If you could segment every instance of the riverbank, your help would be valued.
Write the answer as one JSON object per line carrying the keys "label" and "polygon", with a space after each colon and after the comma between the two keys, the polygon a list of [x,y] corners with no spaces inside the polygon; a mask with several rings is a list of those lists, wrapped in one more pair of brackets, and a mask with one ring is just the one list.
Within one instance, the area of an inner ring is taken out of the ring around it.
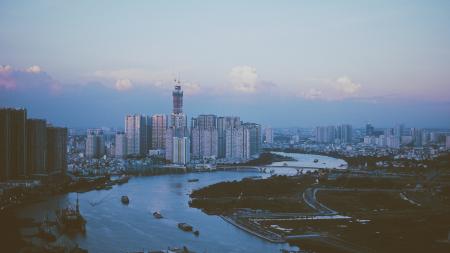
{"label": "riverbank", "polygon": [[[439,189],[450,184],[448,175],[437,175],[433,180],[421,185],[427,188],[415,188],[418,178],[404,175],[395,177],[381,173],[376,175],[366,175],[351,171],[322,172],[290,177],[272,177],[265,179],[222,182],[193,191],[191,195],[191,206],[199,208],[209,214],[219,215],[235,226],[268,241],[287,241],[305,250],[316,252],[424,252],[432,249],[433,252],[448,252],[450,245],[440,243],[450,230],[449,223],[450,211],[450,199],[446,190],[436,193],[435,189]],[[292,209],[274,208],[272,201],[289,198],[293,195],[297,195],[297,202],[309,205],[309,210],[292,205]],[[258,205],[254,205],[255,198],[259,201]]]}

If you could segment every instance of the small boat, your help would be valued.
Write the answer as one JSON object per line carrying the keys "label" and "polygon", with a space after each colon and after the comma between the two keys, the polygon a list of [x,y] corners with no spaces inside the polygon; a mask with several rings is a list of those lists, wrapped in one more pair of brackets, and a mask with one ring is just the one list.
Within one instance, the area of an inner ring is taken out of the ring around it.
{"label": "small boat", "polygon": [[194,235],[199,236],[199,232],[200,231],[196,230],[192,233],[194,233]]}
{"label": "small boat", "polygon": [[78,194],[77,193],[76,205],[75,209],[71,207],[62,208],[58,208],[55,212],[56,216],[56,220],[57,226],[60,232],[67,232],[74,231],[78,232],[79,231],[84,233],[85,231],[85,225],[86,221],[80,213],[79,204]]}
{"label": "small boat", "polygon": [[164,218],[163,217],[160,212],[156,211],[154,213],[153,211],[153,216],[158,219]]}
{"label": "small boat", "polygon": [[122,175],[122,176],[114,181],[116,183],[120,185],[121,185],[128,182],[130,178],[130,176],[124,175]]}
{"label": "small boat", "polygon": [[317,163],[319,160],[318,159],[314,159],[314,163]]}
{"label": "small boat", "polygon": [[121,202],[124,204],[129,204],[129,200],[128,196],[125,195],[121,197]]}
{"label": "small boat", "polygon": [[186,223],[178,223],[178,228],[186,232],[191,232],[193,231],[193,227],[190,225]]}
{"label": "small boat", "polygon": [[197,182],[200,180],[196,178],[193,179],[188,179],[188,182]]}

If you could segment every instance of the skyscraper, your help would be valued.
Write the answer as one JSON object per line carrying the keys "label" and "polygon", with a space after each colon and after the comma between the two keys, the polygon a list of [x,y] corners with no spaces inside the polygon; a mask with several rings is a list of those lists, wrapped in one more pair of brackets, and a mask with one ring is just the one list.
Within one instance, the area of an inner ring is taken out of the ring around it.
{"label": "skyscraper", "polygon": [[351,143],[352,141],[352,126],[348,124],[341,124],[343,125],[338,125],[336,128],[336,134],[335,138],[336,138],[338,143],[347,144]]}
{"label": "skyscraper", "polygon": [[20,177],[26,176],[28,172],[26,162],[27,158],[26,153],[26,123],[27,113],[26,109],[2,108],[0,111],[0,180],[16,179]]}
{"label": "skyscraper", "polygon": [[374,128],[371,124],[367,123],[366,126],[366,134],[364,135],[369,136],[373,136],[374,134]]}
{"label": "skyscraper", "polygon": [[183,92],[179,83],[177,80],[177,83],[172,94],[173,96],[173,111],[171,115],[171,122],[170,126],[166,131],[165,138],[166,156],[166,160],[169,160],[173,162],[173,152],[174,142],[173,138],[177,137],[180,138],[185,137],[189,137],[189,133],[187,125],[187,116],[183,112]]}
{"label": "skyscraper", "polygon": [[53,174],[51,175],[60,174],[65,174],[67,170],[67,159],[66,155],[67,143],[67,128],[47,126],[47,170],[48,174]]}
{"label": "skyscraper", "polygon": [[266,129],[265,127],[264,134],[264,139],[265,143],[270,144],[274,143],[273,142],[273,129],[269,127],[267,127]]}
{"label": "skyscraper", "polygon": [[316,137],[316,142],[319,143],[332,143],[335,141],[336,137],[336,130],[335,126],[319,126],[318,128],[317,126],[315,131]]}
{"label": "skyscraper", "polygon": [[190,160],[190,142],[188,137],[173,137],[173,153],[172,162],[175,164],[186,165]]}
{"label": "skyscraper", "polygon": [[151,148],[154,149],[165,149],[165,139],[166,131],[169,126],[168,118],[167,115],[163,114],[157,114],[152,116],[151,121],[152,119],[152,144]]}
{"label": "skyscraper", "polygon": [[230,127],[226,129],[225,138],[226,146],[225,151],[225,155],[228,160],[239,161],[244,161],[256,156],[259,154],[261,146],[261,129],[260,125],[253,123],[245,123],[236,127]]}
{"label": "skyscraper", "polygon": [[123,132],[117,132],[115,136],[115,147],[114,156],[117,158],[126,158],[127,154],[128,154],[127,149],[127,143],[128,145],[126,134]]}
{"label": "skyscraper", "polygon": [[416,128],[411,128],[411,132],[412,140],[414,146],[419,147],[423,145],[422,141],[423,133],[422,129]]}
{"label": "skyscraper", "polygon": [[401,139],[402,134],[403,136],[404,130],[404,126],[403,124],[399,124],[395,126],[394,131],[394,135],[399,139]]}
{"label": "skyscraper", "polygon": [[5,108],[0,110],[0,181],[4,181],[10,179],[11,175],[11,138],[11,109]]}
{"label": "skyscraper", "polygon": [[217,116],[213,115],[201,115],[196,118],[192,118],[191,141],[191,150],[193,158],[216,157],[218,156],[218,141],[217,120]]}
{"label": "skyscraper", "polygon": [[47,173],[47,161],[46,163],[47,155],[47,136],[46,121],[42,119],[27,119],[27,163],[28,169],[30,174],[37,174],[42,175]]}
{"label": "skyscraper", "polygon": [[240,117],[236,117],[232,116],[234,117],[221,117],[217,118],[218,141],[218,157],[221,158],[225,158],[226,156],[226,131],[227,129],[239,127],[241,124]]}
{"label": "skyscraper", "polygon": [[85,154],[87,158],[99,158],[105,155],[105,142],[104,138],[103,131],[102,129],[88,129],[87,131],[86,144]]}
{"label": "skyscraper", "polygon": [[179,114],[183,113],[183,92],[180,85],[180,81],[178,80],[176,80],[177,85],[175,85],[175,87],[172,93],[173,99],[173,114]]}
{"label": "skyscraper", "polygon": [[151,120],[147,116],[141,115],[136,114],[134,115],[127,115],[125,118],[125,132],[127,140],[127,149],[128,155],[135,156],[142,156],[146,155],[149,149],[149,145],[150,141],[149,140]]}

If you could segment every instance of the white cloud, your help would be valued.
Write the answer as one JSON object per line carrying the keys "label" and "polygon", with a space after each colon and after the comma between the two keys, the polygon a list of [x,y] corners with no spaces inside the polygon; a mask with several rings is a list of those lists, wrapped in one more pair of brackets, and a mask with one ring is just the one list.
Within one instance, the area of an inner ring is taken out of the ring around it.
{"label": "white cloud", "polygon": [[249,66],[236,66],[231,69],[231,70],[229,74],[233,88],[238,91],[246,93],[252,93],[256,91],[257,90],[258,80],[258,75],[256,71],[256,68]]}
{"label": "white cloud", "polygon": [[26,72],[33,73],[39,73],[41,72],[41,68],[39,66],[35,65],[32,66],[26,69]]}
{"label": "white cloud", "polygon": [[338,90],[343,92],[347,94],[353,94],[357,92],[361,87],[361,85],[352,81],[349,77],[345,76],[343,76],[338,78],[337,78],[335,82],[336,84],[335,86]]}
{"label": "white cloud", "polygon": [[130,90],[133,86],[132,82],[128,79],[118,79],[115,84],[115,88],[119,91],[123,91]]}
{"label": "white cloud", "polygon": [[12,71],[12,67],[9,65],[0,65],[0,73],[6,73]]}
{"label": "white cloud", "polygon": [[300,96],[306,99],[310,100],[314,100],[322,98],[323,94],[323,92],[314,88],[310,88],[307,92],[301,92]]}
{"label": "white cloud", "polygon": [[191,95],[198,94],[201,90],[200,85],[196,83],[189,82],[185,82],[183,83],[182,84],[182,89],[187,93],[185,94]]}

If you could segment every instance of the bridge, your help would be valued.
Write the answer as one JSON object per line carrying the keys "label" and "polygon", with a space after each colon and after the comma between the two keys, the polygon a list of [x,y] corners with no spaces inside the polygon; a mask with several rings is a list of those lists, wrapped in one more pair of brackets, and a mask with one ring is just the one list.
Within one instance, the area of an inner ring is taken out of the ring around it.
{"label": "bridge", "polygon": [[259,165],[255,166],[245,165],[217,165],[216,169],[223,170],[230,170],[251,169],[256,169],[262,172],[266,172],[267,170],[279,168],[292,169],[296,169],[298,173],[302,170],[310,170],[325,169],[329,169],[327,168],[322,167],[316,166],[318,167],[302,166],[281,165]]}

